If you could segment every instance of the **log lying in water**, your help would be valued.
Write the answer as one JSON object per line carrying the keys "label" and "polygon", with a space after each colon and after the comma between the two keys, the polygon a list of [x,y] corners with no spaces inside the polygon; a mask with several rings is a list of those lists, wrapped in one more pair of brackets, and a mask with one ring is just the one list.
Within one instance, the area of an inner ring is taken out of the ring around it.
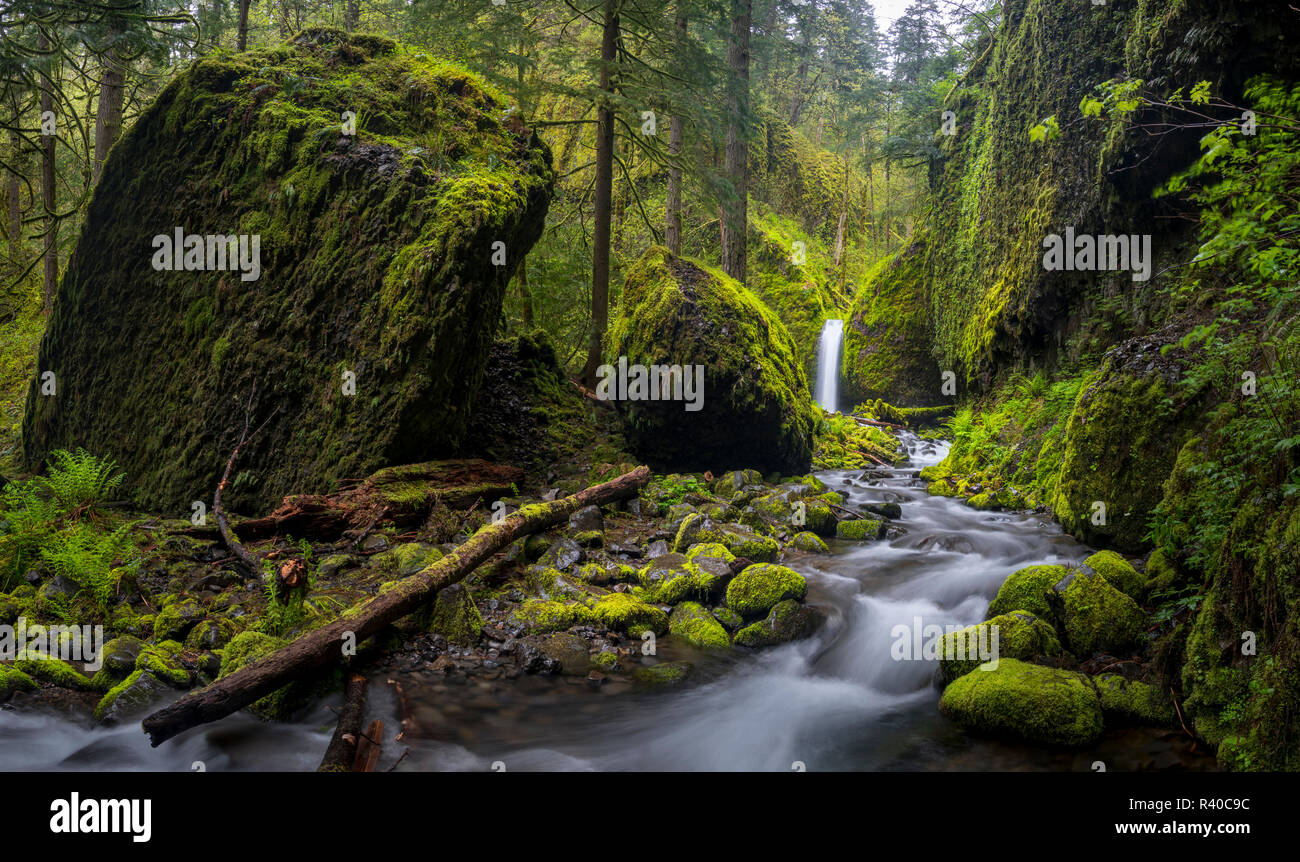
{"label": "log lying in water", "polygon": [[345,700],[336,729],[317,772],[348,772],[353,770],[361,733],[368,682],[365,676],[355,672],[348,679],[345,690]]}
{"label": "log lying in water", "polygon": [[461,580],[498,551],[519,538],[560,523],[584,506],[605,504],[634,495],[650,478],[649,468],[642,466],[610,481],[558,500],[524,507],[498,523],[485,525],[464,544],[419,572],[395,583],[391,589],[344,613],[341,618],[306,635],[279,650],[146,717],[141,724],[155,746],[194,726],[223,718],[309,672],[342,659],[345,640],[357,644],[431,601],[438,591]]}

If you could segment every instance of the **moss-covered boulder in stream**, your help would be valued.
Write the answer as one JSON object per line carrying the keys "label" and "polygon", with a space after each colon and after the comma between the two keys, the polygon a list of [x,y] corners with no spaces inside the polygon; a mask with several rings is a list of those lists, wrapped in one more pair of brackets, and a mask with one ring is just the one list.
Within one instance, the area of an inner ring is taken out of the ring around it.
{"label": "moss-covered boulder in stream", "polygon": [[1103,715],[1097,694],[1083,674],[1036,665],[1013,659],[1002,659],[993,670],[976,669],[955,680],[946,688],[940,701],[940,710],[965,728],[990,735],[1019,738],[1035,742],[1073,747],[1086,745],[1099,737],[1103,729]]}
{"label": "moss-covered boulder in stream", "polygon": [[1052,609],[1048,602],[1048,593],[1069,571],[1063,566],[1046,566],[1029,566],[1016,571],[1004,581],[988,609],[987,616],[993,617],[1019,610],[1027,611],[1040,617],[1051,618]]}
{"label": "moss-covered boulder in stream", "polygon": [[[745,287],[721,273],[692,260],[672,257],[663,247],[652,247],[630,270],[625,284],[623,314],[613,324],[606,353],[614,372],[605,378],[611,385],[596,392],[618,401],[630,447],[657,469],[690,471],[750,468],[792,474],[808,472],[813,448],[813,413],[806,378],[791,339],[781,322]],[[643,393],[634,388],[636,377],[629,371],[627,392],[621,392],[619,361],[624,356],[629,367],[678,366],[683,369],[682,397],[698,378],[690,370],[702,366],[702,392],[694,392],[695,399],[648,400],[654,381]]]}
{"label": "moss-covered boulder in stream", "polygon": [[[281,410],[243,453],[227,501],[235,508],[267,507],[285,493],[328,491],[338,479],[368,475],[384,464],[420,461],[452,450],[462,441],[511,274],[541,232],[553,178],[549,152],[501,95],[472,74],[381,38],[309,29],[284,46],[198,59],[168,84],[111,151],[94,192],[41,346],[38,367],[55,375],[55,395],[44,395],[37,379],[29,393],[23,431],[26,457],[35,465],[52,449],[77,445],[118,458],[137,502],[174,512],[211,493],[245,422],[244,405],[256,381],[255,421]],[[177,232],[189,237],[167,263],[163,254]],[[355,117],[355,134],[344,133],[344,111]],[[230,246],[216,238],[245,237]]]}

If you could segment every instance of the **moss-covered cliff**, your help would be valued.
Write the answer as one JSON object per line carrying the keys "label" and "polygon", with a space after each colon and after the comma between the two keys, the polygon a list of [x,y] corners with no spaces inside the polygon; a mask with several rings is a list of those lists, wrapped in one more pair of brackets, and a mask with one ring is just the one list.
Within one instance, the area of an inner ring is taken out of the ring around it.
{"label": "moss-covered cliff", "polygon": [[[51,449],[81,445],[119,459],[138,502],[163,511],[187,511],[191,500],[208,499],[245,422],[244,404],[256,383],[255,421],[280,411],[242,457],[229,501],[234,507],[264,507],[286,492],[326,491],[339,478],[362,476],[388,462],[421,460],[459,444],[491,344],[508,278],[541,231],[552,182],[549,150],[515,118],[511,105],[474,75],[381,38],[314,29],[275,49],[201,59],[173,80],[118,143],[106,163],[40,350],[39,371],[53,371],[57,394],[44,395],[40,379],[30,389],[24,426],[26,456],[36,466]],[[260,277],[244,281],[239,271],[161,271],[152,267],[155,235],[171,236],[178,226],[191,235],[259,235]],[[355,135],[345,132],[349,110],[355,117]]]}

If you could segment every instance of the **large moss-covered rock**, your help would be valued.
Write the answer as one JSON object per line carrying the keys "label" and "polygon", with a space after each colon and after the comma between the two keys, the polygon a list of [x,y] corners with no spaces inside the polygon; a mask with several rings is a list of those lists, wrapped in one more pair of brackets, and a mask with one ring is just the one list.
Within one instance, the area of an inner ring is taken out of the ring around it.
{"label": "large moss-covered rock", "polygon": [[1177,352],[1167,354],[1163,338],[1152,336],[1128,340],[1110,351],[1098,369],[1084,381],[1066,428],[1060,472],[1052,508],[1062,526],[1088,544],[1112,547],[1132,553],[1144,548],[1150,514],[1163,497],[1163,483],[1173,467],[1179,451],[1203,420],[1197,402],[1189,399],[1184,388],[1176,386],[1183,373]]}
{"label": "large moss-covered rock", "polygon": [[787,599],[802,600],[807,592],[807,581],[801,574],[782,565],[764,563],[748,566],[729,582],[726,593],[727,607],[746,618],[763,617],[778,603]]}
{"label": "large moss-covered rock", "polygon": [[940,711],[970,730],[995,735],[1016,737],[1036,742],[1073,747],[1084,746],[1100,737],[1103,727],[1103,715],[1097,694],[1082,674],[1040,666],[1013,659],[1002,659],[993,670],[977,669],[958,678],[946,688],[940,702]]}
{"label": "large moss-covered rock", "polygon": [[993,617],[1019,610],[1024,610],[1041,617],[1051,617],[1052,611],[1047,598],[1048,593],[1069,571],[1063,566],[1028,566],[1016,571],[1005,580],[988,608],[987,617]]}
{"label": "large moss-covered rock", "polygon": [[[188,511],[189,501],[210,494],[245,421],[241,402],[257,381],[257,419],[279,404],[281,413],[243,453],[227,498],[232,507],[265,507],[289,491],[327,491],[338,479],[368,475],[379,466],[427,459],[462,442],[509,278],[541,231],[553,179],[549,153],[498,92],[463,70],[377,37],[308,29],[286,46],[198,59],[167,86],[114,147],[102,170],[40,350],[39,369],[55,372],[56,395],[42,395],[38,379],[29,394],[23,432],[26,457],[35,465],[52,449],[77,445],[118,458],[137,500],[162,509]],[[260,236],[260,276],[253,282],[239,270],[156,271],[154,236],[190,235]],[[356,114],[356,134],[343,134],[344,110]],[[344,387],[355,373],[355,395]]]}
{"label": "large moss-covered rock", "polygon": [[1144,579],[1127,560],[1114,551],[1101,551],[1086,558],[1083,564],[1105,577],[1108,583],[1135,600],[1140,599],[1145,583]]}
{"label": "large moss-covered rock", "polygon": [[705,607],[693,602],[685,602],[675,607],[669,618],[669,631],[674,637],[678,637],[695,646],[706,648],[724,648],[730,645],[730,639],[725,629]]}
{"label": "large moss-covered rock", "polygon": [[812,635],[824,621],[825,617],[818,611],[792,599],[787,599],[776,603],[765,618],[742,628],[736,633],[734,641],[737,645],[749,647],[773,646]]}
{"label": "large moss-covered rock", "polygon": [[1016,611],[997,616],[984,623],[947,634],[941,640],[939,655],[941,684],[945,685],[974,670],[987,660],[981,657],[981,651],[986,650],[991,654],[987,658],[1029,660],[1040,656],[1055,657],[1061,654],[1062,648],[1053,628],[1049,623],[1026,611]]}
{"label": "large moss-covered rock", "polygon": [[629,445],[656,469],[696,470],[752,467],[796,475],[808,471],[812,456],[813,413],[806,379],[791,339],[781,322],[746,288],[720,272],[687,258],[674,259],[663,247],[650,248],[627,274],[622,316],[615,321],[609,337],[607,355],[612,364],[626,356],[628,365],[703,366],[703,396],[700,410],[687,410],[684,400],[625,400],[620,403]]}
{"label": "large moss-covered rock", "polygon": [[1108,583],[1104,577],[1086,570],[1077,570],[1067,575],[1048,595],[1062,625],[1068,648],[1081,658],[1097,652],[1117,653],[1136,646],[1147,625],[1146,616],[1132,599]]}

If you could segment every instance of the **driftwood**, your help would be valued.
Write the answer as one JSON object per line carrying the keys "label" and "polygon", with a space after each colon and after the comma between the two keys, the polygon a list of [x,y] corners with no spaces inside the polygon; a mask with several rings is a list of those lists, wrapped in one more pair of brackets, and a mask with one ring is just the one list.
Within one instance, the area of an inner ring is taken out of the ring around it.
{"label": "driftwood", "polygon": [[907,426],[856,416],[858,415],[850,415],[858,424],[876,427],[881,427],[899,430],[906,430]]}
{"label": "driftwood", "polygon": [[322,772],[344,772],[351,771],[356,760],[359,740],[360,740],[368,682],[365,676],[355,673],[348,678],[345,690],[345,702],[339,716],[338,725],[317,771]]}
{"label": "driftwood", "polygon": [[146,717],[142,723],[154,746],[192,727],[225,717],[311,671],[342,659],[345,638],[361,642],[397,620],[424,607],[442,589],[463,579],[491,556],[520,537],[557,525],[584,506],[605,504],[634,495],[650,478],[649,468],[642,466],[610,481],[556,501],[526,506],[497,523],[485,525],[465,543],[419,572],[395,583],[390,590],[346,612],[343,617],[298,639],[275,652]]}
{"label": "driftwood", "polygon": [[381,754],[384,731],[384,724],[382,720],[374,719],[368,726],[366,731],[361,737],[358,743],[352,772],[374,772]]}
{"label": "driftwood", "polygon": [[453,459],[382,469],[350,488],[323,495],[309,494],[287,496],[270,515],[240,522],[239,534],[246,541],[255,541],[279,535],[333,541],[346,532],[354,531],[360,535],[359,542],[382,519],[400,528],[420,527],[437,504],[458,510],[467,509],[481,500],[490,501],[512,493],[512,487],[525,478],[523,469],[476,459]]}

